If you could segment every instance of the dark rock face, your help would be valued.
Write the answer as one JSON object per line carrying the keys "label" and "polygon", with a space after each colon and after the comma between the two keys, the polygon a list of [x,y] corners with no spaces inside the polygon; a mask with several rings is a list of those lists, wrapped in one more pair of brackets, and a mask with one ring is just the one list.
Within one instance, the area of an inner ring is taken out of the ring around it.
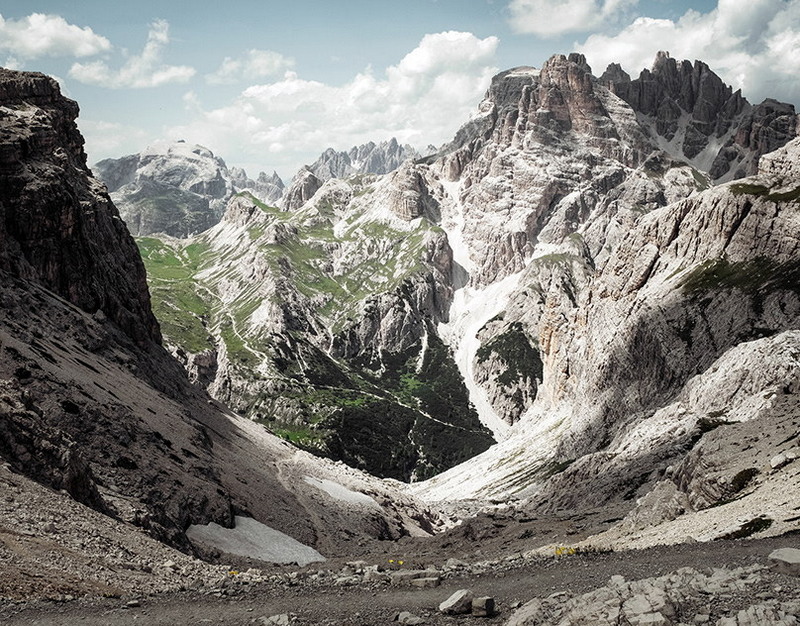
{"label": "dark rock face", "polygon": [[796,136],[796,117],[793,105],[768,100],[753,108],[743,96],[726,84],[703,62],[677,61],[664,52],[659,52],[652,70],[643,70],[637,79],[632,80],[617,64],[611,64],[599,81],[628,103],[636,112],[652,119],[655,132],[670,142],[678,137],[684,155],[690,159],[697,157],[708,145],[711,139],[726,138],[725,144],[714,160],[709,173],[716,180],[731,172],[730,178],[738,178],[756,173],[758,157],[782,146]]}
{"label": "dark rock face", "polygon": [[793,105],[771,99],[767,99],[744,114],[734,136],[729,139],[716,157],[710,171],[712,178],[718,178],[731,169],[732,164],[741,163],[733,177],[738,178],[754,173],[758,158],[785,145],[797,135],[797,116]]}
{"label": "dark rock face", "polygon": [[[60,491],[104,514],[144,528],[153,536],[187,551],[193,550],[184,533],[189,525],[213,522],[230,527],[236,514],[250,517],[328,552],[368,536],[395,539],[407,532],[407,520],[419,518],[428,529],[426,515],[413,505],[406,514],[396,503],[410,500],[398,492],[385,492],[382,485],[356,473],[346,474],[294,449],[249,420],[239,420],[188,380],[180,364],[161,347],[159,326],[152,315],[142,262],[134,243],[100,182],[91,177],[75,123],[77,104],[61,96],[56,82],[44,75],[0,70],[0,423],[0,459],[14,471]],[[350,486],[376,495],[375,506],[353,508],[324,500],[319,488],[303,479],[313,475],[346,483],[351,478],[366,483]],[[212,354],[195,361],[200,377],[216,367]],[[384,504],[393,510],[384,516]]]}
{"label": "dark rock face", "polygon": [[151,311],[145,271],[134,242],[101,184],[93,178],[87,168],[82,138],[75,124],[79,109],[75,102],[62,96],[56,82],[44,75],[0,70],[0,102],[5,107],[0,124],[0,268],[30,280],[35,280],[89,313],[102,311],[139,343],[160,342],[159,326]]}

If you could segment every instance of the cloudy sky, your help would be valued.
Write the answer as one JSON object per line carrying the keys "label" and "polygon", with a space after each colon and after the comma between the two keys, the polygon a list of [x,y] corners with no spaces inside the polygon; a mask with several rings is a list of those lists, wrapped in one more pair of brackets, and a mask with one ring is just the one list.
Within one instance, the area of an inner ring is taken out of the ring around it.
{"label": "cloudy sky", "polygon": [[275,169],[287,181],[302,164],[312,162],[325,147],[344,149],[371,140],[397,139],[420,147],[446,142],[475,110],[494,73],[518,65],[540,66],[551,54],[582,51],[598,76],[609,62],[618,61],[632,75],[651,65],[657,50],[668,50],[674,58],[702,59],[754,103],[768,96],[800,104],[800,0],[279,0],[233,0],[224,4],[107,0],[5,0],[0,6],[0,64],[8,68],[43,71],[58,78],[65,93],[81,104],[79,125],[86,138],[90,162],[139,151],[156,139],[180,139],[205,145],[232,165],[245,167],[250,175]]}

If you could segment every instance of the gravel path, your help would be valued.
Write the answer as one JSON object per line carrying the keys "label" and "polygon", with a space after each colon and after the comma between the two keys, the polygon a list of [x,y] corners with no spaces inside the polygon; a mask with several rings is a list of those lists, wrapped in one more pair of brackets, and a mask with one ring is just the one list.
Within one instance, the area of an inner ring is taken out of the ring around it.
{"label": "gravel path", "polygon": [[[800,547],[800,540],[795,536],[757,540],[726,541],[703,544],[686,544],[629,552],[585,554],[531,561],[497,561],[469,567],[464,574],[445,578],[440,587],[420,589],[369,583],[347,586],[312,581],[302,576],[296,580],[252,585],[232,583],[222,588],[152,596],[76,600],[72,602],[7,606],[0,610],[0,622],[9,625],[36,624],[42,626],[70,624],[103,625],[140,624],[172,626],[195,624],[262,624],[261,618],[284,613],[292,614],[296,624],[330,624],[353,625],[390,624],[397,612],[406,611],[425,618],[427,625],[473,623],[476,618],[450,617],[438,614],[435,607],[457,589],[470,588],[477,595],[489,595],[496,599],[499,612],[496,617],[480,620],[486,624],[505,624],[517,603],[563,591],[576,595],[605,586],[612,575],[620,575],[630,580],[660,576],[686,566],[704,570],[714,567],[734,568],[768,564],[767,555],[777,547]],[[714,618],[725,617],[766,598],[782,599],[800,596],[800,578],[764,571],[760,582],[743,593],[711,599],[707,602]],[[127,607],[131,599],[140,606]],[[378,562],[382,555],[367,562]]]}

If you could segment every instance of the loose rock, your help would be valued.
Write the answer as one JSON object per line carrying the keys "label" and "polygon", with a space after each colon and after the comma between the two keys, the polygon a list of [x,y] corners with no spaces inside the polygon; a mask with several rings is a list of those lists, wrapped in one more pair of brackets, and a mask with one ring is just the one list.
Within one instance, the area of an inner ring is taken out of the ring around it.
{"label": "loose rock", "polygon": [[796,576],[800,576],[800,549],[790,548],[781,548],[770,553],[769,558],[774,564],[776,570],[782,573]]}
{"label": "loose rock", "polygon": [[453,615],[470,613],[472,606],[472,601],[474,597],[473,592],[467,589],[463,589],[455,592],[446,600],[439,605],[439,611],[446,614]]}

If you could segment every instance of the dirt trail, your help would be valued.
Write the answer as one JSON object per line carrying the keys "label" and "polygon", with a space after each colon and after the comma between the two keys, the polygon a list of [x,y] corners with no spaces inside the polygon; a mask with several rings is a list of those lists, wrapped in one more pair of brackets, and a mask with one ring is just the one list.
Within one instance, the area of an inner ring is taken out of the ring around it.
{"label": "dirt trail", "polygon": [[[391,623],[396,613],[407,610],[424,618],[430,625],[467,623],[502,624],[509,618],[516,603],[562,591],[579,594],[605,585],[611,575],[619,574],[630,580],[659,576],[685,566],[703,570],[713,567],[739,567],[768,564],[767,556],[774,548],[800,545],[797,536],[749,541],[745,540],[671,546],[631,552],[584,554],[532,562],[504,563],[486,572],[445,579],[439,587],[426,589],[385,585],[375,587],[365,584],[346,587],[331,585],[318,586],[301,580],[295,586],[275,585],[237,585],[226,588],[225,595],[194,591],[151,597],[136,597],[142,606],[126,608],[129,597],[110,599],[83,599],[61,604],[39,604],[30,606],[11,616],[7,608],[0,611],[0,622],[13,626],[25,624],[44,626],[75,624],[114,626],[131,623],[171,626],[198,624],[240,625],[261,622],[259,618],[284,613],[294,614],[296,624],[332,624],[361,626]],[[499,612],[494,618],[449,617],[438,614],[435,608],[454,591],[468,587],[478,595],[489,595],[496,599]],[[720,616],[725,616],[770,593],[788,596],[800,595],[800,579],[768,572],[763,583],[743,594],[727,598],[713,610]]]}

